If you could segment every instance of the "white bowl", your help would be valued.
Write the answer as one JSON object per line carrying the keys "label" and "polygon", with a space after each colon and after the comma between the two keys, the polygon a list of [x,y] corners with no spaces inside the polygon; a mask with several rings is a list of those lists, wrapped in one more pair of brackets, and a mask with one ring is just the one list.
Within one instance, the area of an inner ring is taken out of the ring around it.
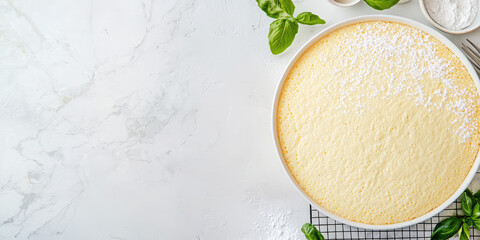
{"label": "white bowl", "polygon": [[444,27],[439,24],[432,19],[430,15],[426,9],[424,4],[424,0],[419,0],[420,9],[427,20],[434,26],[438,29],[444,32],[452,34],[462,34],[470,32],[476,29],[480,26],[480,17],[478,17],[480,11],[480,7],[474,20],[471,25],[463,29],[459,30],[451,30]]}
{"label": "white bowl", "polygon": [[453,203],[463,192],[468,186],[475,175],[480,163],[480,155],[478,155],[470,171],[463,182],[454,194],[443,203],[431,211],[424,215],[408,221],[404,222],[387,225],[374,225],[355,222],[345,219],[326,210],[310,198],[298,184],[289,169],[283,156],[278,139],[277,130],[277,121],[276,116],[278,104],[278,100],[285,80],[291,68],[302,54],[306,50],[313,44],[326,35],[342,27],[355,23],[374,20],[388,21],[402,23],[419,29],[431,35],[439,40],[444,44],[460,59],[467,69],[474,81],[480,94],[480,80],[471,64],[460,50],[449,40],[437,31],[418,22],[402,17],[382,15],[368,15],[353,18],[346,20],[331,26],[318,33],[301,48],[290,61],[285,70],[277,87],[274,99],[272,112],[273,128],[273,136],[277,151],[284,169],[289,178],[301,195],[303,195],[309,203],[325,215],[337,221],[359,228],[378,230],[386,230],[406,227],[415,224],[422,222],[432,217],[440,212]]}
{"label": "white bowl", "polygon": [[[331,3],[336,6],[343,7],[349,7],[354,5],[360,2],[362,0],[327,0]],[[400,0],[399,3],[405,3],[411,0]]]}
{"label": "white bowl", "polygon": [[354,5],[361,1],[362,0],[327,0],[331,3],[336,6],[343,7],[349,7]]}

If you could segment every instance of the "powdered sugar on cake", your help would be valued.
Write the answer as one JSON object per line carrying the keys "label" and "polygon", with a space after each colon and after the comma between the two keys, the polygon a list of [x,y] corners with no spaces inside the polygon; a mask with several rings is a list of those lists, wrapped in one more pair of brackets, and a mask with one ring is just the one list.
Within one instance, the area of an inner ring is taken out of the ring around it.
{"label": "powdered sugar on cake", "polygon": [[[379,22],[374,24],[364,25],[357,25],[357,31],[350,33],[344,33],[343,42],[338,45],[338,51],[346,51],[346,58],[343,62],[343,68],[353,70],[348,74],[333,70],[332,75],[343,74],[340,83],[342,88],[335,91],[339,96],[337,109],[347,114],[362,114],[369,110],[369,106],[364,104],[364,100],[375,98],[382,94],[381,98],[385,100],[395,96],[404,95],[417,106],[422,106],[430,110],[437,109],[446,109],[455,113],[457,117],[452,123],[460,126],[454,131],[458,134],[460,143],[468,142],[473,133],[478,132],[478,127],[473,115],[475,111],[476,104],[468,91],[458,85],[458,81],[452,73],[455,68],[439,55],[436,41],[432,41],[431,36],[411,27],[389,28],[389,22]],[[429,78],[440,87],[432,93],[425,91],[424,78]],[[382,75],[386,83],[378,86],[378,81],[371,80],[378,75]],[[330,94],[325,90],[322,94]]]}

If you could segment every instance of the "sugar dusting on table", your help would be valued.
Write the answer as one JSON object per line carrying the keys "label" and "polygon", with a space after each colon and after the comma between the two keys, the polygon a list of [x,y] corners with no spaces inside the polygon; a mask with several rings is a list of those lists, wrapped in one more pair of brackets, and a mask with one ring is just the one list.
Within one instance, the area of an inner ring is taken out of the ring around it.
{"label": "sugar dusting on table", "polygon": [[477,15],[479,0],[424,0],[424,4],[427,11],[430,16],[435,22],[444,27],[451,30],[461,30],[471,25]]}
{"label": "sugar dusting on table", "polygon": [[276,240],[280,239],[291,240],[302,239],[301,225],[294,225],[293,220],[292,222],[293,209],[286,209],[281,202],[268,202],[255,195],[250,193],[245,200],[248,204],[253,206],[257,209],[258,213],[257,219],[253,223],[253,228],[254,236],[244,236],[248,239],[255,239]]}

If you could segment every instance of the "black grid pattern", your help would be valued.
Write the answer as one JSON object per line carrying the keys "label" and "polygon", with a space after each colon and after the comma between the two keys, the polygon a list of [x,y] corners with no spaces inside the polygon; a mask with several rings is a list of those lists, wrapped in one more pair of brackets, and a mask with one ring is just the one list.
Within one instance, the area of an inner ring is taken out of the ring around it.
{"label": "black grid pattern", "polygon": [[[461,202],[458,198],[454,203],[435,216],[421,223],[404,228],[392,230],[369,230],[352,227],[341,223],[329,218],[321,213],[310,205],[310,222],[319,229],[326,239],[430,239],[432,231],[437,223],[446,218],[456,215],[463,215],[461,208]],[[470,229],[470,239],[480,239],[480,232],[473,228]],[[477,171],[476,178],[480,177],[480,172]]]}

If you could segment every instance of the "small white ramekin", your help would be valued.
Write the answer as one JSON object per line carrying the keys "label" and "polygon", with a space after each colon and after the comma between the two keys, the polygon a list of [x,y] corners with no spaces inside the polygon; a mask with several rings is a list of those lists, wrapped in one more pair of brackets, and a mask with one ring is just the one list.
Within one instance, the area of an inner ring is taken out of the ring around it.
{"label": "small white ramekin", "polygon": [[474,20],[471,25],[463,29],[459,30],[451,30],[444,27],[439,24],[432,19],[425,6],[424,1],[425,0],[419,0],[420,9],[425,17],[433,26],[442,31],[447,33],[454,34],[462,34],[470,32],[476,29],[480,26],[480,17],[478,16],[480,11],[480,7],[475,19]]}
{"label": "small white ramekin", "polygon": [[317,34],[301,47],[290,61],[285,69],[277,87],[273,102],[272,115],[272,126],[273,138],[279,158],[285,172],[300,194],[313,206],[323,214],[337,221],[354,227],[375,230],[388,230],[406,227],[412,225],[422,222],[436,215],[454,202],[464,191],[473,179],[480,164],[480,154],[478,154],[476,159],[469,172],[463,182],[458,188],[454,194],[439,206],[424,215],[408,221],[404,222],[387,225],[377,225],[367,224],[351,221],[336,215],[323,208],[317,203],[310,198],[296,181],[289,169],[284,159],[278,138],[277,127],[277,112],[278,102],[284,82],[293,66],[299,57],[313,44],[326,35],[342,27],[360,22],[377,20],[395,22],[405,24],[421,30],[431,35],[440,41],[452,51],[462,62],[472,77],[477,89],[480,94],[480,80],[475,70],[472,65],[465,56],[452,42],[439,32],[425,25],[413,20],[397,16],[383,15],[368,15],[352,18],[335,24],[325,29]]}
{"label": "small white ramekin", "polygon": [[[354,5],[360,2],[362,0],[328,0],[330,3],[336,6],[341,7],[349,7]],[[399,3],[404,3],[409,1],[411,0],[400,0]]]}
{"label": "small white ramekin", "polygon": [[327,0],[331,3],[336,6],[341,7],[349,7],[354,5],[361,1],[362,0]]}

